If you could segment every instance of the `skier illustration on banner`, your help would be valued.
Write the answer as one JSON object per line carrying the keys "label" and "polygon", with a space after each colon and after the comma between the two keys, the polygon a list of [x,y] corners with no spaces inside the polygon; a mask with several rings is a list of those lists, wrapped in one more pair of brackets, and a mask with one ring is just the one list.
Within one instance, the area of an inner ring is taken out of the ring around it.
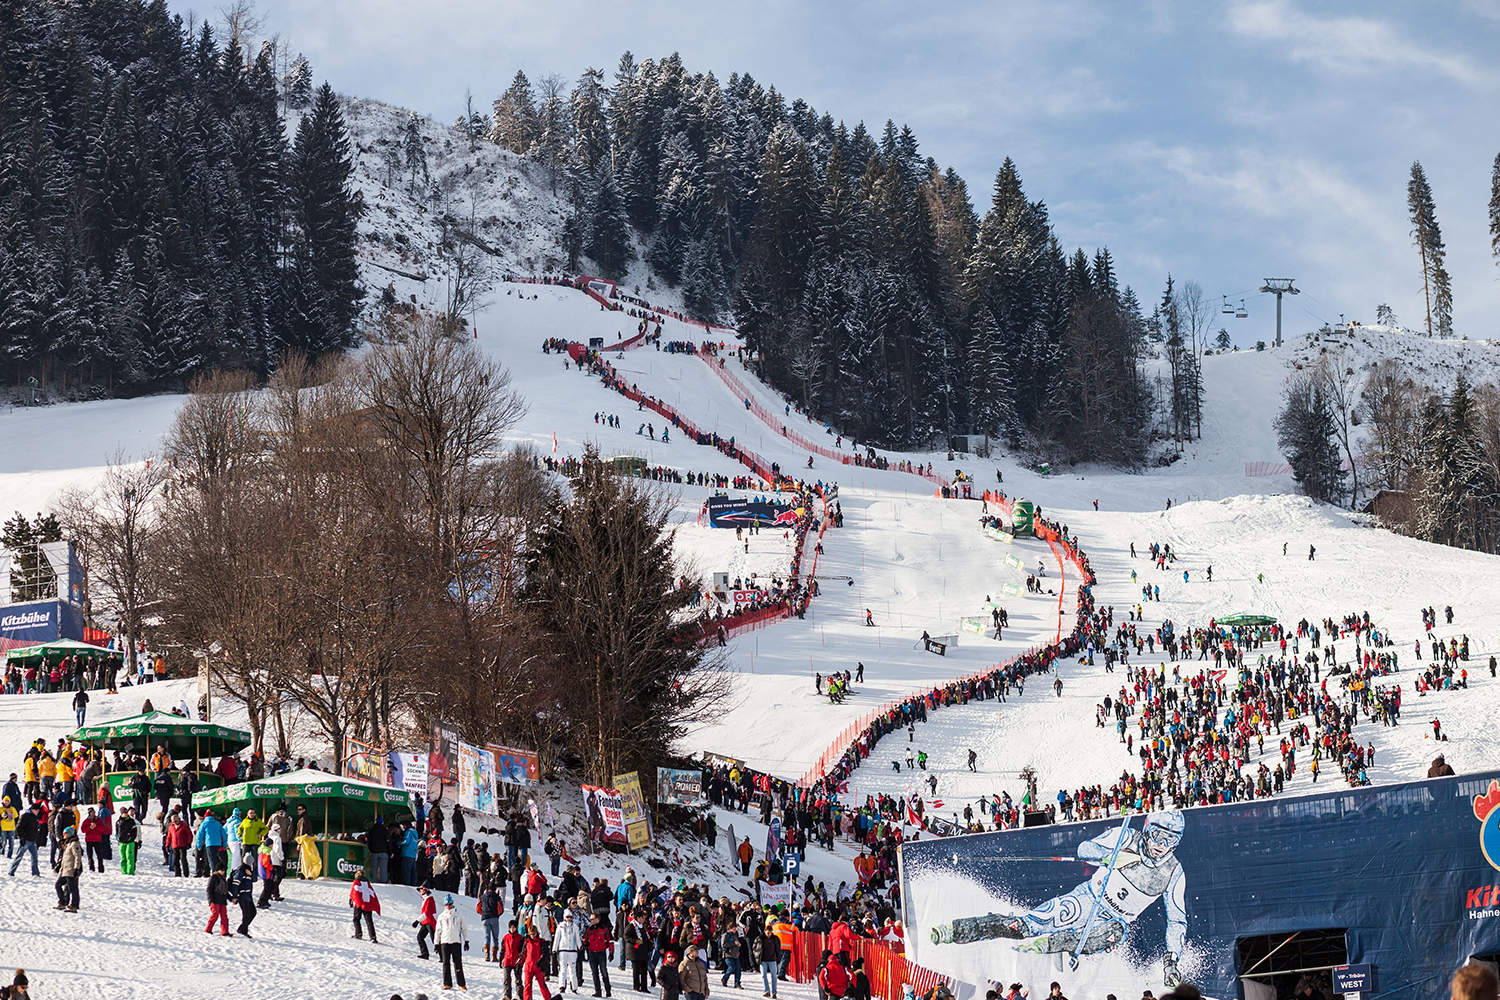
{"label": "skier illustration on banner", "polygon": [[961,918],[931,930],[933,944],[959,944],[998,938],[1024,940],[1016,949],[1025,952],[1070,954],[1074,969],[1080,956],[1114,949],[1124,941],[1131,923],[1160,898],[1164,902],[1166,921],[1163,983],[1173,989],[1181,982],[1178,965],[1186,940],[1185,877],[1175,852],[1185,830],[1182,812],[1170,811],[1148,815],[1143,831],[1132,830],[1128,816],[1121,825],[1078,845],[1076,859],[1098,865],[1090,879],[1020,915],[998,914]]}

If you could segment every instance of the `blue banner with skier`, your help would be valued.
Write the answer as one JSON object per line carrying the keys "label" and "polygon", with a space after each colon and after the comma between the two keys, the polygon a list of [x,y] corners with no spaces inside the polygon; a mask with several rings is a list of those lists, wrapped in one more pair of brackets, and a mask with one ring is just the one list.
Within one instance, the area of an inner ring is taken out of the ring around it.
{"label": "blue banner with skier", "polygon": [[754,526],[795,525],[799,516],[804,513],[806,509],[778,501],[762,499],[738,499],[718,495],[707,500],[707,515],[710,526],[717,528],[732,528]]}
{"label": "blue banner with skier", "polygon": [[1143,986],[1160,992],[1188,980],[1212,997],[1240,997],[1239,940],[1318,928],[1345,928],[1346,961],[1388,970],[1378,988],[1388,991],[1431,975],[1432,990],[1416,989],[1414,996],[1439,996],[1451,971],[1473,955],[1500,953],[1500,949],[1500,772],[1384,786],[1337,790],[1315,796],[1163,811],[1078,823],[910,842],[901,847],[902,885],[909,957],[924,967],[972,984],[1020,982],[1041,997],[1055,979],[1069,996],[1101,996]]}

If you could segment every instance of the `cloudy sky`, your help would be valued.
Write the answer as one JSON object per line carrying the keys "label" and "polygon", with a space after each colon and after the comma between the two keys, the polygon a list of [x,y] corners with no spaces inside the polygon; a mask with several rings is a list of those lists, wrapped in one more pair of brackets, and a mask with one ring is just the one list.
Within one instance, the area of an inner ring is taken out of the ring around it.
{"label": "cloudy sky", "polygon": [[1490,252],[1488,213],[1491,174],[1500,139],[1500,0],[1334,3],[1281,0],[1170,3],[1049,0],[1038,2],[614,2],[471,0],[261,0],[265,34],[278,33],[340,92],[372,97],[451,122],[468,87],[488,104],[521,67],[534,80],[553,71],[573,80],[588,65],[612,71],[623,50],[642,58],[679,51],[689,71],[744,72],[849,123],[863,119],[875,132],[887,118],[912,126],[926,154],[964,175],[981,211],[1002,158],[1015,158],[1029,196],[1047,201],[1060,237],[1068,247],[1108,245],[1145,304],[1156,298],[1167,273],[1199,281],[1209,295],[1246,299],[1249,319],[1223,318],[1241,346],[1273,333],[1273,300],[1254,291],[1266,276],[1293,277],[1304,292],[1286,312],[1293,333],[1345,316],[1373,322],[1376,303],[1389,302],[1408,327],[1423,322],[1422,285],[1404,199],[1410,164],[1420,159],[1429,175],[1448,252],[1458,334],[1500,337],[1500,270]]}

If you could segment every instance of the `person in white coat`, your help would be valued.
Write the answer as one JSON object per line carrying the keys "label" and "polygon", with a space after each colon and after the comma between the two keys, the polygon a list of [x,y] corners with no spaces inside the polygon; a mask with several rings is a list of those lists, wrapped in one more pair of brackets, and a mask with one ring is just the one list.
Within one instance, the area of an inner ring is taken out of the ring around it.
{"label": "person in white coat", "polygon": [[582,945],[582,932],[571,908],[564,912],[562,920],[558,922],[552,943],[554,951],[558,953],[559,983],[557,990],[558,995],[564,993],[571,983],[574,993],[578,992],[577,963],[578,953]]}
{"label": "person in white coat", "polygon": [[244,859],[243,845],[239,830],[243,817],[241,810],[236,806],[225,826],[229,853],[227,871],[237,871]]}
{"label": "person in white coat", "polygon": [[452,990],[455,979],[460,990],[467,990],[462,963],[462,952],[469,948],[466,927],[461,916],[457,911],[453,897],[449,894],[445,899],[444,910],[438,915],[434,937],[443,964],[444,990]]}

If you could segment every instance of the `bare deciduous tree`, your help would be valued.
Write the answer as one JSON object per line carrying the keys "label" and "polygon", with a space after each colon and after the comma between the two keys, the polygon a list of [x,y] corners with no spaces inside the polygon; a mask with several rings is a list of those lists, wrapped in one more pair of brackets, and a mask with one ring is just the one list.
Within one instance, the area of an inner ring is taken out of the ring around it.
{"label": "bare deciduous tree", "polygon": [[136,672],[136,650],[143,631],[143,620],[156,595],[161,519],[162,488],[168,483],[168,469],[162,461],[129,462],[122,453],[115,453],[101,481],[93,488],[68,490],[54,504],[66,532],[83,550],[90,587],[88,596],[90,613],[116,621],[125,641],[125,665],[128,677]]}
{"label": "bare deciduous tree", "polygon": [[1353,446],[1353,430],[1358,425],[1359,383],[1352,361],[1341,348],[1320,358],[1314,374],[1322,386],[1333,413],[1338,441],[1350,467],[1350,509],[1358,509],[1360,494],[1359,470]]}

